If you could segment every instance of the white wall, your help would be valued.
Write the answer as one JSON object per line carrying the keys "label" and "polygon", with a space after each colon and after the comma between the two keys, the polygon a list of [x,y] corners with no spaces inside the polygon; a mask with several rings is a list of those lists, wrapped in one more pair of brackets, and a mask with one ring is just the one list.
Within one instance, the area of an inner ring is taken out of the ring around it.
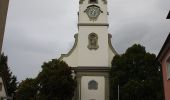
{"label": "white wall", "polygon": [[[108,47],[109,47],[108,43],[108,39],[107,26],[103,27],[105,26],[83,26],[79,27],[79,33],[81,34],[79,34],[78,55],[78,66],[95,66],[97,67],[102,66],[106,66],[110,65],[107,63],[109,62],[108,59],[109,59],[108,54]],[[88,44],[88,35],[93,32],[96,33],[98,36],[98,42],[99,48],[96,50],[90,50],[87,48]]]}
{"label": "white wall", "polygon": [[[88,25],[90,26],[78,26],[79,30],[78,35],[78,43],[76,48],[69,57],[64,57],[63,60],[67,62],[71,67],[83,66],[98,67],[102,67],[106,66],[110,67],[111,66],[111,62],[113,58],[115,55],[112,51],[108,44],[108,26],[92,26]],[[90,21],[87,15],[84,11],[86,10],[89,5],[93,5],[88,3],[89,0],[84,0],[83,3],[84,4],[80,4],[79,9],[79,19],[78,23],[95,24],[104,24],[108,23],[108,20],[107,15],[108,17],[107,10],[107,4],[104,4],[103,0],[98,0],[98,4],[94,4],[100,7],[103,12],[103,13],[100,14],[97,20],[98,21]],[[98,36],[98,42],[99,48],[96,50],[89,50],[87,46],[88,46],[88,35],[93,32],[96,33]]]}
{"label": "white wall", "polygon": [[[99,100],[105,100],[105,81],[104,77],[100,76],[83,76],[81,80],[81,100],[92,100],[90,99]],[[88,87],[88,82],[92,80],[94,80],[98,82],[98,89],[96,90],[89,90]]]}
{"label": "white wall", "polygon": [[75,49],[69,57],[64,57],[62,60],[66,62],[69,66],[73,67],[77,67],[78,65],[78,47],[75,48]]}
{"label": "white wall", "polygon": [[[86,0],[82,3],[84,4],[80,4],[79,9],[79,23],[94,23],[93,21],[89,21],[89,19],[87,15],[84,11],[86,10],[89,5],[94,5],[92,4],[88,4],[88,1],[90,0]],[[108,21],[107,15],[108,17],[107,12],[107,4],[104,4],[102,0],[98,0],[99,3],[98,4],[94,4],[100,7],[101,11],[102,11],[104,12],[100,14],[96,22],[95,20],[95,24],[96,23],[107,23]]]}
{"label": "white wall", "polygon": [[[87,67],[109,67],[111,66],[111,62],[113,58],[115,55],[110,46],[109,47],[108,32],[108,26],[100,26],[100,25],[109,23],[108,22],[107,13],[107,5],[103,3],[103,0],[98,0],[99,2],[98,7],[99,5],[102,11],[104,12],[100,14],[97,20],[98,21],[90,21],[86,13],[84,12],[87,8],[89,6],[88,1],[89,0],[84,0],[83,4],[80,4],[79,13],[79,20],[78,24],[81,24],[81,26],[77,26],[79,30],[78,35],[78,42],[76,47],[72,54],[67,57],[65,57],[61,60],[64,60],[69,66],[74,67],[82,67],[80,66]],[[81,80],[81,84],[78,84],[79,89],[80,100],[105,100],[105,80],[104,76],[82,76]],[[88,37],[90,33],[96,33],[98,36],[98,42],[99,48],[96,50],[89,50],[88,47]],[[98,82],[98,89],[96,90],[89,90],[88,87],[88,82],[92,80],[94,80]],[[83,24],[95,24],[97,25],[95,26],[91,25],[87,26],[82,26]],[[98,23],[99,26],[97,26]]]}
{"label": "white wall", "polygon": [[[4,85],[2,85],[2,91],[0,91],[0,97],[6,97],[7,95],[6,94]],[[1,77],[0,78],[0,83],[4,84]]]}

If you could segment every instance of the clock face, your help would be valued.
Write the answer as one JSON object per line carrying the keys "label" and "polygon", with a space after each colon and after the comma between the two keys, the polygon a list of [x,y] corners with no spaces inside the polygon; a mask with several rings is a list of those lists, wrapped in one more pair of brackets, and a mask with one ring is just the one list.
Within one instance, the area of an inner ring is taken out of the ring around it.
{"label": "clock face", "polygon": [[87,11],[85,11],[88,16],[90,20],[96,21],[101,12],[102,12],[98,6],[92,5],[93,6],[89,6],[86,10]]}

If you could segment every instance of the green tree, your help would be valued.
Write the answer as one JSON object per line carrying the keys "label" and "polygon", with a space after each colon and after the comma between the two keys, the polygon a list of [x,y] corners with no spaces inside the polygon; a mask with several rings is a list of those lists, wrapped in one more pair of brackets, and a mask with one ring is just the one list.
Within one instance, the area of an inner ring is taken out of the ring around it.
{"label": "green tree", "polygon": [[128,48],[124,54],[115,56],[112,62],[112,67],[110,73],[111,80],[110,81],[111,100],[117,100],[118,98],[118,84],[120,87],[120,100],[163,100],[163,94],[162,77],[161,70],[158,61],[156,60],[156,56],[153,54],[147,53],[144,46],[139,45],[136,44],[129,48]]}
{"label": "green tree", "polygon": [[16,100],[36,100],[36,96],[38,92],[38,88],[37,81],[34,79],[27,78],[26,80],[22,81],[19,85],[15,96],[16,98]]}
{"label": "green tree", "polygon": [[76,86],[76,82],[73,78],[71,74],[72,74],[71,68],[64,62],[62,61],[57,60],[53,60],[46,63],[45,62],[42,66],[42,72],[40,72],[37,78],[40,89],[39,88],[39,93],[38,98],[41,100],[72,100],[73,94],[74,96],[74,91]]}
{"label": "green tree", "polygon": [[12,71],[11,73],[9,66],[8,68],[8,57],[3,54],[1,54],[0,61],[0,75],[3,79],[7,90],[8,96],[12,96],[12,92],[13,93],[16,91],[17,87],[17,81],[16,76],[12,75]]}
{"label": "green tree", "polygon": [[53,60],[46,63],[45,62],[42,66],[42,70],[37,77],[38,78],[32,79],[26,79],[25,81],[21,82],[17,90],[16,96],[17,98],[17,100],[72,100],[72,98],[74,95],[74,91],[76,86],[76,82],[73,78],[72,75],[72,71],[71,69],[65,62],[57,60]]}

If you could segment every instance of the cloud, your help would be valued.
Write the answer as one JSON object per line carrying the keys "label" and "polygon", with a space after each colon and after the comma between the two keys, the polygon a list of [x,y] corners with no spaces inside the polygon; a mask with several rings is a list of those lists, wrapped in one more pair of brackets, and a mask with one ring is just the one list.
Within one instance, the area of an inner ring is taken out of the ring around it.
{"label": "cloud", "polygon": [[[35,77],[41,69],[41,65],[42,65],[44,61],[49,61],[50,59],[57,58],[63,53],[67,53],[72,46],[74,42],[74,34],[78,32],[77,25],[78,18],[77,16],[79,0],[17,0],[11,0],[9,10],[4,41],[3,50],[9,57],[9,64],[14,74],[17,75],[19,81],[28,77]],[[110,26],[108,31],[113,35],[112,42],[114,48],[121,54],[129,47],[135,43],[139,43],[145,46],[147,51],[154,53],[158,53],[167,35],[170,31],[170,23],[165,19],[169,10],[170,1],[166,0],[108,0],[109,21]]]}
{"label": "cloud", "polygon": [[[111,26],[109,30],[113,35],[113,40],[112,38],[113,45],[119,53],[124,53],[127,48],[135,43],[139,43],[145,46],[146,46],[146,50],[152,53],[158,54],[159,51],[166,37],[170,30],[169,26],[170,26],[169,22],[167,22],[166,17],[168,9],[167,6],[161,6],[170,4],[169,0],[168,2],[160,0],[154,1],[156,0],[129,0],[131,1],[123,0],[114,0],[112,1],[110,0],[110,4],[109,11],[110,9],[111,13],[109,17],[110,26]],[[110,5],[114,4],[113,6]]]}

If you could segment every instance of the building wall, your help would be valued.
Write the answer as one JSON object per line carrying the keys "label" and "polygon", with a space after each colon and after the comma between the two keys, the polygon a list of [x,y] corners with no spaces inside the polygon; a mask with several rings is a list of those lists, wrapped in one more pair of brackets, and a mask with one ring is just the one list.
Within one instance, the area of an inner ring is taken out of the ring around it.
{"label": "building wall", "polygon": [[[101,11],[102,11],[97,20],[95,21],[90,20],[88,16],[85,11],[86,11],[87,7],[92,5],[94,4],[88,4],[89,0],[80,0],[83,2],[79,4],[78,25],[78,36],[76,48],[75,47],[72,53],[71,51],[71,54],[64,55],[60,60],[62,60],[66,62],[72,67],[82,66],[101,67],[109,67],[111,66],[111,62],[113,58],[116,54],[112,49],[109,42],[110,40],[108,32],[108,16],[106,0],[98,0],[98,3],[94,5],[96,5],[99,6]],[[89,50],[88,46],[89,44],[89,40],[88,38],[90,33],[94,33],[97,34],[98,38],[98,44],[99,48],[96,50]]]}
{"label": "building wall", "polygon": [[165,95],[165,100],[170,100],[170,79],[167,78],[167,60],[169,59],[170,55],[170,47],[167,53],[166,53],[161,63],[162,63],[162,67],[163,77],[164,91]]}
{"label": "building wall", "polygon": [[5,25],[7,13],[9,0],[0,0],[0,52],[1,52],[3,40],[4,35]]}
{"label": "building wall", "polygon": [[[108,16],[106,0],[98,0],[98,4],[94,4],[100,7],[101,12],[97,20],[90,20],[87,14],[86,15],[86,10],[88,6],[95,5],[93,4],[88,4],[89,0],[80,0],[81,2],[79,6],[78,21],[78,33],[76,43],[75,41],[76,46],[74,45],[70,52],[68,54],[60,56],[60,60],[61,60],[65,61],[68,65],[72,67],[76,67],[75,69],[76,73],[77,85],[76,95],[76,100],[109,100],[109,67],[111,67],[111,62],[114,56],[117,54],[111,45],[111,36],[108,32],[108,25],[109,27],[108,20]],[[88,88],[88,84],[90,80],[94,80],[97,81],[98,85],[98,89],[96,90],[91,90]],[[94,40],[90,40],[89,37],[91,33],[95,33],[94,37],[95,37],[95,46],[94,44]],[[90,46],[94,46],[94,48],[90,48]],[[99,43],[96,43],[96,39],[98,42]]]}
{"label": "building wall", "polygon": [[[81,80],[81,84],[82,82],[81,87],[81,100],[105,100],[105,78],[102,76],[83,76]],[[89,90],[88,88],[88,84],[91,80],[95,80],[98,84],[98,89],[96,90]]]}
{"label": "building wall", "polygon": [[[78,53],[78,66],[98,66],[96,67],[103,66],[109,66],[108,62],[109,56],[108,51],[109,47],[108,43],[108,39],[107,26],[103,27],[105,26],[81,26],[79,31],[80,32],[79,36]],[[89,50],[88,45],[89,44],[88,37],[91,32],[92,34],[92,32],[96,33],[98,36],[98,42],[99,48],[96,50]]]}
{"label": "building wall", "polygon": [[4,84],[1,77],[0,78],[0,83],[2,83],[2,90],[0,90],[0,97],[6,97],[7,96],[5,90],[5,88],[3,84]]}
{"label": "building wall", "polygon": [[[68,65],[72,67],[84,66],[99,67],[105,67],[103,66],[111,67],[111,63],[113,58],[116,54],[112,49],[111,46],[112,44],[110,43],[109,45],[109,41],[111,41],[111,38],[108,37],[108,33],[103,31],[105,29],[103,29],[104,27],[100,29],[97,29],[97,31],[95,31],[98,35],[99,37],[98,42],[99,48],[96,50],[89,50],[87,46],[88,46],[88,35],[89,35],[91,31],[88,28],[84,27],[84,30],[87,30],[82,32],[85,34],[78,34],[76,38],[75,43],[71,51],[72,52],[64,55],[64,56],[62,55],[59,59],[64,61],[67,62]],[[97,26],[94,26],[90,28],[94,29],[96,28],[92,28]]]}
{"label": "building wall", "polygon": [[98,2],[97,6],[99,6],[101,10],[102,11],[104,12],[100,14],[97,20],[97,21],[94,22],[89,20],[88,16],[87,15],[84,11],[86,10],[89,5],[88,1],[90,0],[84,0],[83,4],[80,4],[79,9],[79,23],[89,23],[87,24],[92,23],[90,24],[99,23],[108,23],[108,17],[107,19],[108,15],[107,12],[108,14],[107,9],[107,4],[103,4],[105,3],[101,0],[98,0]]}

